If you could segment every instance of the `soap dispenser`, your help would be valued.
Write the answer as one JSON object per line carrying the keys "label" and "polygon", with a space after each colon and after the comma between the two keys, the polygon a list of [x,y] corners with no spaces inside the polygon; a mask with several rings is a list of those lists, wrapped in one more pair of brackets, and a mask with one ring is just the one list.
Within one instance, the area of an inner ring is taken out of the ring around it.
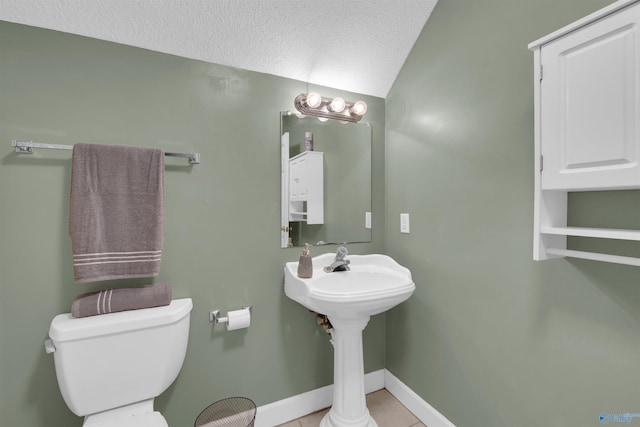
{"label": "soap dispenser", "polygon": [[310,253],[309,244],[305,242],[305,246],[302,254],[299,258],[298,273],[298,277],[303,278],[311,278],[313,274],[313,270],[312,259]]}

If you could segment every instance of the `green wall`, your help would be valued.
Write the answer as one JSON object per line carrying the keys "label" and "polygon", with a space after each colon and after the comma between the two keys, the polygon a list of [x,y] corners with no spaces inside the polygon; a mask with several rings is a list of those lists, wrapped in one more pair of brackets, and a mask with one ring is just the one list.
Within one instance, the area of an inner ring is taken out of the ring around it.
{"label": "green wall", "polygon": [[[483,427],[598,426],[598,415],[605,410],[613,414],[639,412],[640,380],[640,270],[636,267],[567,259],[532,262],[533,192],[533,56],[526,44],[606,5],[611,0],[490,0],[480,1],[440,0],[386,100],[386,253],[411,269],[417,288],[410,301],[387,314],[386,367],[458,427]],[[576,196],[570,218],[573,223],[592,223],[599,218],[597,211],[610,210],[619,224],[640,226],[637,211],[638,193],[629,191],[627,203],[608,205],[623,194]],[[399,215],[402,211],[411,213],[411,234],[399,234]]]}
{"label": "green wall", "polygon": [[[16,155],[9,146],[12,139],[62,144],[85,142],[159,147],[171,151],[200,151],[202,164],[188,167],[184,160],[167,159],[164,255],[158,282],[172,282],[174,298],[193,298],[189,347],[183,369],[175,384],[157,400],[156,407],[163,412],[171,426],[191,426],[199,412],[217,399],[236,395],[247,396],[262,405],[332,383],[332,346],[307,310],[286,298],[283,292],[283,263],[297,259],[301,249],[279,249],[280,169],[280,111],[293,108],[293,97],[314,88],[327,96],[364,99],[370,107],[365,119],[373,124],[373,195],[374,229],[372,244],[351,245],[352,253],[382,252],[384,241],[384,99],[309,86],[302,82],[196,61],[57,32],[0,22],[0,141],[4,146],[0,159],[0,426],[80,426],[83,421],[68,410],[58,391],[52,355],[45,354],[43,345],[51,319],[58,313],[68,312],[73,298],[80,293],[110,287],[145,284],[151,280],[114,281],[91,284],[73,283],[70,241],[67,235],[70,152],[41,150],[32,155]],[[209,309],[233,310],[247,303],[254,304],[251,328],[230,333],[207,322]],[[376,316],[365,332],[366,371],[384,368],[384,316]],[[335,247],[315,248],[314,254],[335,251]]]}

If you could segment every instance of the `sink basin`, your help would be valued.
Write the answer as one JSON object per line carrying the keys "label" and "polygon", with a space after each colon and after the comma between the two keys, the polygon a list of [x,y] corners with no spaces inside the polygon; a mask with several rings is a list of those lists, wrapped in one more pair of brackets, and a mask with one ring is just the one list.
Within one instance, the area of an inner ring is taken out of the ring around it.
{"label": "sink basin", "polygon": [[288,297],[309,309],[333,318],[338,317],[361,317],[374,315],[388,310],[409,298],[415,289],[410,271],[388,256],[379,254],[363,255],[348,255],[350,271],[326,273],[322,268],[331,264],[335,256],[332,252],[313,257],[313,278],[302,279],[297,276],[298,262],[288,262],[285,267],[285,292]]}
{"label": "sink basin", "polygon": [[371,316],[388,310],[406,300],[411,296],[415,289],[410,271],[388,256],[376,254],[368,255],[348,255],[350,271],[334,272],[328,273],[322,270],[334,261],[335,254],[327,253],[313,258],[313,277],[306,280],[297,276],[298,262],[290,262],[285,264],[285,292],[288,297],[315,312],[327,315],[332,325],[331,334],[334,347],[334,373],[333,406],[320,422],[320,427],[378,427],[366,407],[362,345],[362,333]]}

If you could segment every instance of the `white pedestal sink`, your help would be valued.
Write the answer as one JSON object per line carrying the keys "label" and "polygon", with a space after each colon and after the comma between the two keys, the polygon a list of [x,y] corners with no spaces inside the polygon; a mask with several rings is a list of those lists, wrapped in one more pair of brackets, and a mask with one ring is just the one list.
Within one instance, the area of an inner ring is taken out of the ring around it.
{"label": "white pedestal sink", "polygon": [[365,396],[362,342],[362,333],[372,315],[386,311],[409,298],[412,294],[415,288],[410,271],[386,255],[348,255],[350,271],[325,273],[322,269],[333,262],[335,254],[327,253],[313,258],[313,277],[309,279],[302,279],[297,276],[298,262],[285,263],[285,292],[288,297],[309,309],[328,316],[333,326],[332,335],[334,346],[334,387],[333,406],[321,422],[320,427],[377,427],[366,406]]}

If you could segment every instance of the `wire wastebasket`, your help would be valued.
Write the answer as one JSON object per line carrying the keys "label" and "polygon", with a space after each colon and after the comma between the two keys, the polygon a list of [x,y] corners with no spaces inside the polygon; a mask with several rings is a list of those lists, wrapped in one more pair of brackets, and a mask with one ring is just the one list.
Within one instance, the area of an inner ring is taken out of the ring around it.
{"label": "wire wastebasket", "polygon": [[242,397],[231,397],[216,402],[210,405],[201,412],[196,419],[194,427],[254,427],[256,412],[256,405],[252,400]]}

